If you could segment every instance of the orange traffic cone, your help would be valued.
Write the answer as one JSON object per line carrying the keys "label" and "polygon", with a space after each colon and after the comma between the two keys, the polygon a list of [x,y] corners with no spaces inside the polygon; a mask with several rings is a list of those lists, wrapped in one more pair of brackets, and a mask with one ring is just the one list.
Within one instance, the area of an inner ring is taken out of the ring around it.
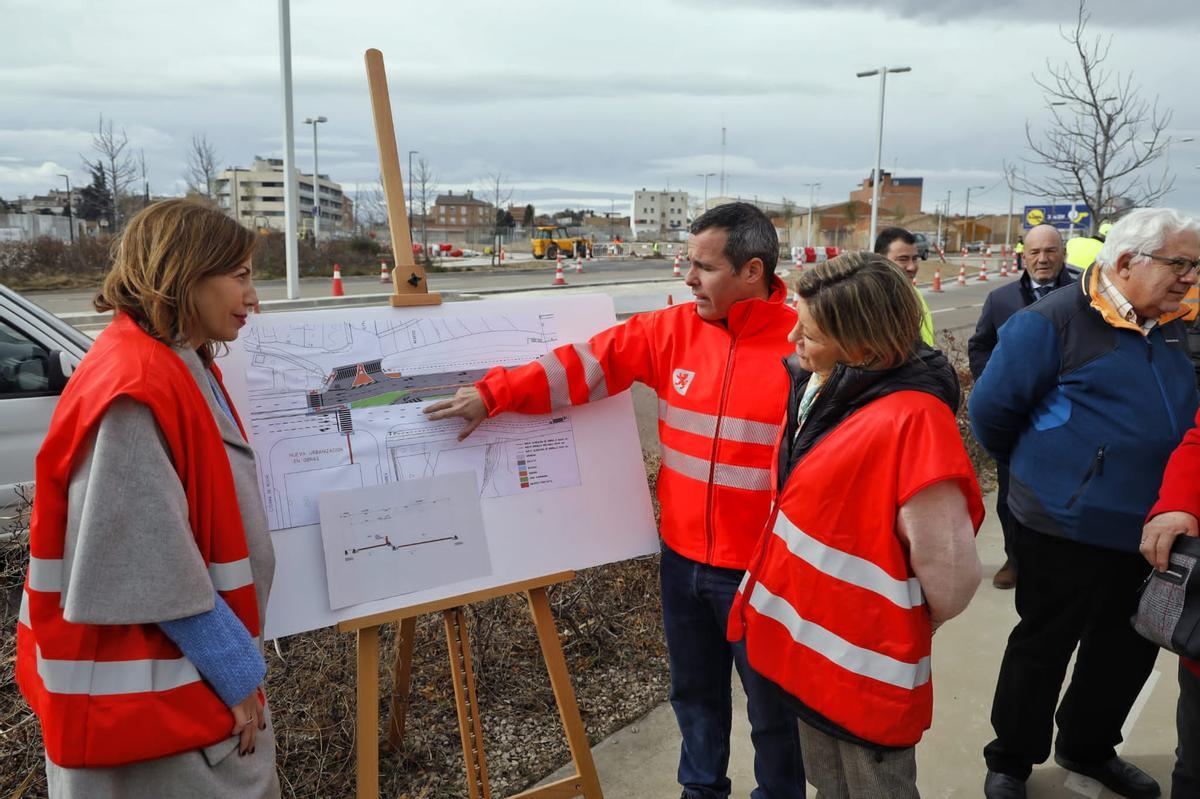
{"label": "orange traffic cone", "polygon": [[391,283],[391,278],[385,262],[381,261],[380,264],[380,277],[379,282],[382,284]]}
{"label": "orange traffic cone", "polygon": [[593,261],[593,248],[590,246],[588,246],[585,251],[586,255],[585,259],[588,263]]}
{"label": "orange traffic cone", "polygon": [[1011,273],[1014,277],[1019,275],[1018,263],[1016,257],[1014,256],[1011,261]]}
{"label": "orange traffic cone", "polygon": [[1008,277],[1008,270],[1007,266],[1008,262],[1005,258],[1001,257],[1000,264],[1000,268],[999,277]]}
{"label": "orange traffic cone", "polygon": [[673,277],[682,277],[680,266],[680,257],[677,253],[674,258],[673,269]]}
{"label": "orange traffic cone", "polygon": [[987,273],[987,268],[986,263],[980,264],[980,270],[979,274],[977,278],[978,281],[986,281],[989,279]]}
{"label": "orange traffic cone", "polygon": [[582,257],[583,256],[577,255],[576,259],[575,270],[576,273],[583,273],[584,271]]}
{"label": "orange traffic cone", "polygon": [[332,289],[331,296],[344,296],[344,289],[339,265],[335,263],[333,267]]}
{"label": "orange traffic cone", "polygon": [[503,246],[500,246],[498,256],[499,254],[499,263],[503,265],[505,258],[505,252]]}
{"label": "orange traffic cone", "polygon": [[942,280],[940,272],[940,267],[936,267],[931,290],[933,293],[942,293]]}
{"label": "orange traffic cone", "polygon": [[561,253],[559,253],[556,258],[555,278],[552,284],[556,286],[563,285],[567,285],[564,277],[563,270]]}
{"label": "orange traffic cone", "polygon": [[966,258],[968,255],[968,250],[966,246],[961,247],[961,257]]}
{"label": "orange traffic cone", "polygon": [[957,281],[960,286],[964,286],[967,284],[966,269],[965,264],[960,264],[960,270]]}
{"label": "orange traffic cone", "polygon": [[673,298],[671,294],[667,294],[667,306],[672,306],[673,304]]}

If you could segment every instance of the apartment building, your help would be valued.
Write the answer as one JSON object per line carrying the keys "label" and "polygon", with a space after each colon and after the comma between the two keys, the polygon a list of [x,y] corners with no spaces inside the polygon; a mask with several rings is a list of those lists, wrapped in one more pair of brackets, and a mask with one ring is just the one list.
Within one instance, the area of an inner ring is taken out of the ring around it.
{"label": "apartment building", "polygon": [[[262,158],[256,156],[250,167],[230,167],[219,173],[214,183],[215,198],[218,204],[246,227],[283,231],[285,226],[284,200],[285,190],[282,158]],[[352,203],[339,184],[329,179],[327,175],[320,175],[317,183],[321,221],[320,234],[322,239],[353,229]],[[314,182],[311,173],[296,172],[299,189],[299,209],[298,231],[311,234],[313,228],[314,206]]]}
{"label": "apartment building", "polygon": [[689,223],[688,205],[688,193],[684,191],[649,191],[644,188],[634,192],[630,218],[630,229],[633,240],[681,239],[686,236]]}

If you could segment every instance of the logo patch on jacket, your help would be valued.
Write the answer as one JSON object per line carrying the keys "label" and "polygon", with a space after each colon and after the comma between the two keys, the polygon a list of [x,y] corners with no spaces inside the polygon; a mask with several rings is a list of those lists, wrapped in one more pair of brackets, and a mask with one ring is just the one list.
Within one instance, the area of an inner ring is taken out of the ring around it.
{"label": "logo patch on jacket", "polygon": [[685,396],[692,383],[696,373],[683,369],[676,369],[673,374],[672,381],[675,390],[681,395]]}

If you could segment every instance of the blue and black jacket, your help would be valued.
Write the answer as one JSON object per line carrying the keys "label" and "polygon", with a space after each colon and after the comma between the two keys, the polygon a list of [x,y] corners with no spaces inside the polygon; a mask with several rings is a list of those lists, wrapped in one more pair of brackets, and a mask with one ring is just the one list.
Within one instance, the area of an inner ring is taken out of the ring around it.
{"label": "blue and black jacket", "polygon": [[1009,508],[1019,523],[1040,532],[1110,549],[1137,552],[1144,517],[1155,501],[1166,462],[1194,418],[1198,402],[1195,374],[1188,356],[1183,321],[1167,316],[1148,335],[1110,323],[1093,303],[1093,286],[1100,273],[1091,267],[1078,285],[1061,288],[1012,316],[999,331],[999,343],[968,401],[972,428],[979,443],[1010,469]]}

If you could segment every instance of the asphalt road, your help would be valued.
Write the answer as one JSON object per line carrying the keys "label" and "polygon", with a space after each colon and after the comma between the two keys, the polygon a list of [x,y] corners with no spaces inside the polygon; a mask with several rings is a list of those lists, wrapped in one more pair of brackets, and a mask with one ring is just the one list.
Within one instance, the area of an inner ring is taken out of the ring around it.
{"label": "asphalt road", "polygon": [[[483,297],[503,296],[508,294],[535,296],[553,293],[603,292],[613,297],[618,314],[625,315],[664,306],[668,301],[685,302],[690,298],[690,291],[680,278],[672,277],[672,260],[605,260],[584,263],[584,273],[575,273],[573,262],[566,271],[567,287],[554,287],[552,267],[429,274],[430,290]],[[964,286],[958,286],[953,277],[957,275],[960,259],[954,258],[946,266],[943,293],[932,293],[930,284],[924,282],[920,287],[931,309],[937,331],[947,330],[963,340],[973,328],[984,298],[990,290],[1013,278],[998,278],[993,271],[990,281],[980,282],[974,277]],[[24,293],[29,298],[57,315],[89,312],[94,291],[90,289]],[[350,277],[343,280],[346,296],[368,295],[390,292],[390,285],[380,283],[377,277]],[[324,278],[301,279],[300,294],[302,298],[329,297],[331,280]],[[286,299],[286,285],[284,280],[264,280],[256,283],[260,299],[265,301]],[[966,259],[968,274],[977,275],[979,259]],[[791,272],[795,266],[784,263],[779,266]],[[930,271],[934,262],[928,262],[922,272]],[[98,331],[94,327],[84,329],[93,335]]]}

